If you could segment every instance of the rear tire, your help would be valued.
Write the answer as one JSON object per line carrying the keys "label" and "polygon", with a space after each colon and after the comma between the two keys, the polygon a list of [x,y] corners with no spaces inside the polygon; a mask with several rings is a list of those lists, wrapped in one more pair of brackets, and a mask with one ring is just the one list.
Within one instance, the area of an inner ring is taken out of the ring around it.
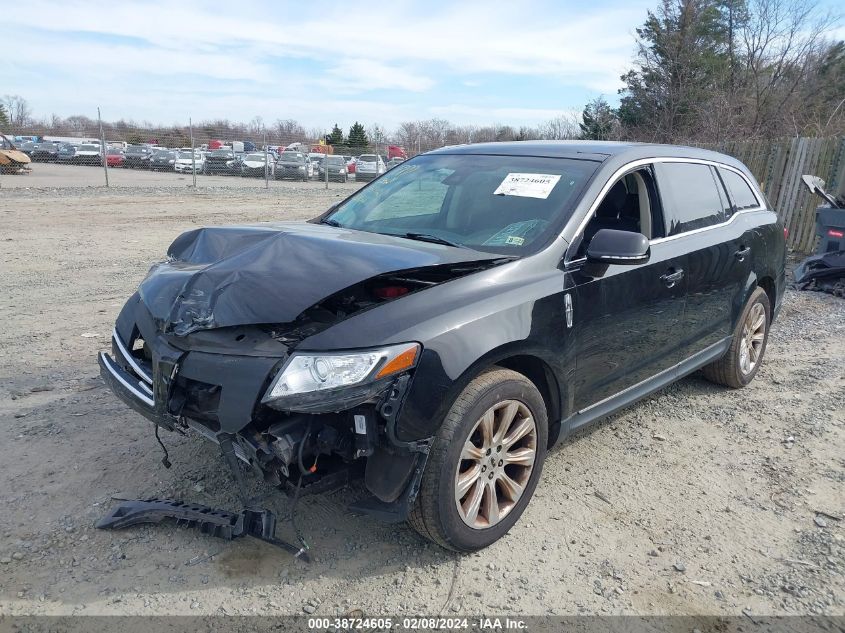
{"label": "rear tire", "polygon": [[709,381],[733,388],[740,388],[746,386],[753,380],[761,365],[767,344],[771,314],[771,306],[768,296],[764,290],[758,287],[752,293],[741,314],[733,334],[733,340],[726,354],[721,358],[703,368],[703,374]]}
{"label": "rear tire", "polygon": [[477,376],[460,394],[447,414],[433,443],[418,495],[408,521],[419,534],[445,548],[460,552],[472,552],[488,546],[504,536],[516,522],[530,501],[541,473],[547,447],[548,423],[545,403],[535,385],[523,375],[507,369],[495,367]]}

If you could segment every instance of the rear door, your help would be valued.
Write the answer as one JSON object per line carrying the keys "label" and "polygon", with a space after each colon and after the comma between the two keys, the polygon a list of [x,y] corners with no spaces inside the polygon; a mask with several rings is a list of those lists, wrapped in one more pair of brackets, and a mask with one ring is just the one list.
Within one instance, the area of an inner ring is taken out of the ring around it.
{"label": "rear door", "polygon": [[666,223],[666,236],[660,243],[674,243],[676,248],[687,253],[687,295],[683,320],[681,348],[682,360],[723,341],[732,331],[732,317],[741,298],[744,285],[750,270],[751,236],[745,234],[739,223],[729,222],[733,210],[716,167],[702,162],[661,162],[655,167]]}

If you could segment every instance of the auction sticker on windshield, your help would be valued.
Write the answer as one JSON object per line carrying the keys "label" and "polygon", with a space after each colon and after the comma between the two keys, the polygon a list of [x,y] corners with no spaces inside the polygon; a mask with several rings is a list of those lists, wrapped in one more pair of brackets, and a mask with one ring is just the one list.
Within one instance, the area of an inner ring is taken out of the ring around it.
{"label": "auction sticker on windshield", "polygon": [[495,195],[505,195],[527,197],[546,199],[560,179],[560,175],[522,173],[508,173],[502,182],[493,193]]}

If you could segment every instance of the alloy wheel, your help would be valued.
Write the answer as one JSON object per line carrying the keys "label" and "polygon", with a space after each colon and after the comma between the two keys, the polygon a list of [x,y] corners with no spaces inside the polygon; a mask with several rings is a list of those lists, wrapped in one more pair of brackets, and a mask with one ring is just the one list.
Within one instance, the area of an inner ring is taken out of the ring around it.
{"label": "alloy wheel", "polygon": [[515,400],[504,400],[489,408],[476,423],[464,444],[455,476],[454,488],[455,500],[460,517],[466,525],[474,529],[486,529],[499,523],[515,507],[530,479],[534,467],[537,449],[537,429],[535,421],[527,405]]}
{"label": "alloy wheel", "polygon": [[766,331],[766,312],[764,306],[760,303],[755,303],[749,312],[743,325],[742,336],[739,353],[740,369],[744,375],[750,374],[756,367],[761,354]]}

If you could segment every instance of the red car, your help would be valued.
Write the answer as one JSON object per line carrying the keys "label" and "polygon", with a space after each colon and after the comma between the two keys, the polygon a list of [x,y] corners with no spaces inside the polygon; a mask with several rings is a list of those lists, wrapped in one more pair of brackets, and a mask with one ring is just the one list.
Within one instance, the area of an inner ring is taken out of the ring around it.
{"label": "red car", "polygon": [[107,165],[110,167],[122,167],[124,160],[124,155],[122,150],[116,149],[109,149],[106,156]]}

